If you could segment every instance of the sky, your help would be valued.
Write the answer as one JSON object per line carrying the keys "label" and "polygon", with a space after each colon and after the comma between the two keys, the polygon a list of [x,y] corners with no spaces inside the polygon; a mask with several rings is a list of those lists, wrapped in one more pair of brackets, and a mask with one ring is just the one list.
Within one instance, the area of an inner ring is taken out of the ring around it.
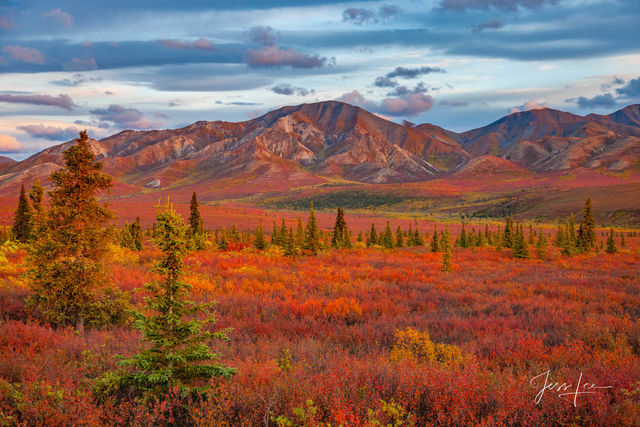
{"label": "sky", "polygon": [[63,2],[0,0],[0,154],[19,160],[52,145],[72,139],[84,128],[92,138],[102,138],[126,129],[178,128],[200,120],[245,121],[282,106],[340,99],[397,122],[432,123],[456,132],[484,126],[514,111],[548,107],[583,115],[591,113],[607,114],[640,100],[640,0],[423,0],[350,2],[325,0],[223,1],[117,0],[105,1],[67,0]]}

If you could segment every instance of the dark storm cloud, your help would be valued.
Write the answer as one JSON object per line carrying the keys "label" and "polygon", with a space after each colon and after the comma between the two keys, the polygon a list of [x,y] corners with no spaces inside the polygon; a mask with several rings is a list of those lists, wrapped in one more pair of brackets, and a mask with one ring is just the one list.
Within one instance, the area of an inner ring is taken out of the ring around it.
{"label": "dark storm cloud", "polygon": [[391,79],[385,76],[381,77],[377,77],[374,82],[374,86],[382,88],[393,87],[397,86],[400,84],[395,80]]}

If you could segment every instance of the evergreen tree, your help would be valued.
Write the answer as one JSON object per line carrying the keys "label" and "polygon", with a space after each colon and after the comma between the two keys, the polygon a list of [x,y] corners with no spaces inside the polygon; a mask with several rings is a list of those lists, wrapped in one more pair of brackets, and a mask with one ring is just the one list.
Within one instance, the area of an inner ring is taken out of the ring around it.
{"label": "evergreen tree", "polygon": [[274,219],[271,237],[271,246],[281,246],[282,240],[280,234],[280,230],[275,220]]}
{"label": "evergreen tree", "polygon": [[528,241],[529,245],[534,245],[536,241],[535,240],[535,235],[532,224],[529,224],[529,228]]}
{"label": "evergreen tree", "polygon": [[338,208],[336,220],[331,241],[331,246],[335,248],[347,248],[351,247],[351,243],[347,226],[344,216],[344,211],[342,208]]}
{"label": "evergreen tree", "polygon": [[120,246],[128,249],[133,251],[137,250],[134,239],[131,233],[131,228],[129,224],[125,222],[125,225],[120,232]]}
{"label": "evergreen tree", "polygon": [[465,228],[465,224],[463,221],[461,231],[457,241],[459,247],[465,248],[469,247],[468,241],[468,237]]}
{"label": "evergreen tree", "polygon": [[404,233],[399,224],[396,231],[395,246],[396,247],[402,248],[405,246]]}
{"label": "evergreen tree", "polygon": [[224,226],[220,232],[219,237],[218,248],[221,250],[227,250],[228,248],[229,241],[228,240],[227,231],[225,227]]}
{"label": "evergreen tree", "polygon": [[359,243],[363,243],[364,241],[362,230],[360,230],[357,237],[356,241]]}
{"label": "evergreen tree", "polygon": [[320,249],[321,244],[320,235],[320,231],[318,227],[312,202],[310,208],[309,216],[306,227],[305,240],[304,249],[308,250],[312,255],[316,255]]}
{"label": "evergreen tree", "polygon": [[502,246],[509,248],[512,248],[514,244],[514,237],[513,222],[509,215],[507,216],[504,230],[502,240]]}
{"label": "evergreen tree", "polygon": [[287,244],[288,234],[288,229],[284,218],[282,218],[279,233],[280,238],[281,242],[281,246],[284,250]]}
{"label": "evergreen tree", "polygon": [[14,223],[12,229],[12,234],[14,239],[21,242],[26,242],[31,239],[32,225],[32,218],[33,212],[25,192],[24,183],[21,187],[17,208],[14,215]]}
{"label": "evergreen tree", "polygon": [[28,301],[29,308],[37,312],[43,319],[56,326],[65,325],[75,325],[81,332],[85,325],[98,326],[125,321],[126,298],[110,282],[104,266],[104,259],[111,234],[106,227],[113,217],[107,205],[99,203],[96,199],[97,192],[106,191],[112,186],[112,178],[101,171],[102,163],[96,161],[89,147],[87,134],[83,130],[75,143],[63,152],[65,167],[52,173],[50,177],[53,188],[50,194],[49,212],[41,230],[28,251],[29,275],[32,293]]}
{"label": "evergreen tree", "polygon": [[626,244],[624,234],[622,231],[620,234],[621,238],[620,241],[620,245],[622,248],[626,247]]}
{"label": "evergreen tree", "polygon": [[143,247],[142,246],[142,228],[139,217],[136,217],[135,222],[130,225],[130,232],[135,246],[134,250],[141,251]]}
{"label": "evergreen tree", "polygon": [[441,247],[443,253],[442,260],[441,271],[445,272],[449,272],[453,271],[453,267],[451,259],[452,257],[452,248],[450,231],[448,225],[445,231],[442,235]]}
{"label": "evergreen tree", "polygon": [[518,226],[516,226],[516,231],[517,230],[514,242],[513,250],[513,254],[515,258],[521,258],[519,259],[529,258],[530,256],[527,241],[525,237],[524,228],[521,224]]}
{"label": "evergreen tree", "polygon": [[190,207],[189,225],[190,229],[191,235],[202,234],[204,233],[204,223],[199,210],[199,205],[196,192],[194,191],[191,198]]}
{"label": "evergreen tree", "polygon": [[33,235],[37,235],[39,229],[43,227],[43,223],[45,219],[46,212],[44,202],[44,189],[42,186],[39,178],[36,179],[29,193],[29,197],[33,208],[32,223],[31,227]]}
{"label": "evergreen tree", "polygon": [[295,237],[293,233],[293,229],[291,228],[290,227],[284,254],[285,256],[294,257],[299,254],[299,246],[297,246]]}
{"label": "evergreen tree", "polygon": [[377,231],[374,223],[372,223],[371,226],[370,232],[368,233],[367,240],[367,247],[377,245],[379,244]]}
{"label": "evergreen tree", "polygon": [[614,236],[614,231],[612,227],[608,236],[606,244],[606,252],[609,254],[614,254],[618,252]]}
{"label": "evergreen tree", "polygon": [[593,217],[592,202],[590,198],[588,198],[585,203],[585,206],[583,212],[583,246],[587,251],[595,246],[596,239],[595,222]]}
{"label": "evergreen tree", "polygon": [[[190,232],[169,204],[157,210],[157,236],[153,241],[164,254],[153,269],[162,276],[161,280],[145,284],[144,288],[150,296],[145,298],[145,311],[135,311],[135,327],[143,333],[142,341],[150,345],[130,358],[125,358],[119,363],[123,370],[103,377],[96,387],[99,393],[107,394],[115,389],[121,394],[157,398],[162,397],[176,387],[182,396],[202,396],[208,387],[206,382],[215,377],[231,377],[236,369],[227,367],[216,361],[221,355],[212,351],[208,343],[213,340],[228,340],[227,330],[210,332],[203,326],[215,323],[211,309],[212,303],[198,304],[188,300],[191,286],[183,281],[184,258],[189,249],[188,236]],[[199,315],[208,316],[206,321],[199,320]]]}
{"label": "evergreen tree", "polygon": [[558,226],[558,227],[554,241],[554,245],[560,248],[564,247],[565,243],[565,241],[564,226],[560,222]]}
{"label": "evergreen tree", "polygon": [[434,252],[439,252],[440,250],[440,246],[437,228],[437,224],[434,224],[434,230],[431,242],[431,251]]}
{"label": "evergreen tree", "polygon": [[263,250],[266,249],[267,245],[266,239],[262,228],[262,221],[260,221],[255,231],[253,243],[254,247],[259,250]]}
{"label": "evergreen tree", "polygon": [[548,245],[547,240],[544,234],[541,229],[540,229],[538,233],[538,239],[536,245],[536,253],[539,259],[540,258],[544,258],[546,255],[546,250]]}
{"label": "evergreen tree", "polygon": [[382,237],[382,246],[389,249],[393,248],[395,244],[394,245],[394,240],[393,233],[391,229],[390,223],[388,220],[386,226],[384,233]]}

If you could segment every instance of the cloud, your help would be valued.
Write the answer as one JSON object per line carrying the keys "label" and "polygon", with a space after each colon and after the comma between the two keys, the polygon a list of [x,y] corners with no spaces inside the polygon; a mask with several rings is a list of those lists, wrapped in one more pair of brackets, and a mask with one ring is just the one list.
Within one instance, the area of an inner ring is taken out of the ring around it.
{"label": "cloud", "polygon": [[347,22],[359,25],[369,22],[378,22],[381,20],[386,21],[394,18],[403,12],[399,7],[393,5],[383,5],[378,10],[362,8],[349,8],[344,10],[342,14],[343,22]]}
{"label": "cloud", "polygon": [[454,107],[465,107],[469,105],[469,103],[461,101],[450,101],[442,100],[444,101],[440,101],[439,104],[442,105]]}
{"label": "cloud", "polygon": [[540,103],[536,101],[528,101],[517,107],[513,107],[509,110],[509,114],[510,114],[527,111],[531,110],[535,110],[548,108],[548,104],[544,102]]}
{"label": "cloud", "polygon": [[485,10],[491,8],[507,11],[515,11],[519,8],[532,9],[536,9],[541,7],[546,4],[554,5],[558,3],[559,0],[441,0],[441,7],[446,10],[451,10],[459,12],[470,10],[476,10],[480,9]]}
{"label": "cloud", "polygon": [[501,21],[497,20],[493,20],[491,21],[485,22],[472,26],[471,30],[472,32],[477,33],[481,32],[486,29],[499,29],[503,27],[503,23]]}
{"label": "cloud", "polygon": [[389,87],[395,87],[399,85],[397,81],[384,76],[380,76],[382,77],[377,77],[374,82],[374,86],[382,88]]}
{"label": "cloud", "polygon": [[577,98],[571,98],[564,100],[567,102],[575,102],[579,108],[584,109],[592,109],[602,107],[612,107],[616,105],[616,101],[613,96],[609,93],[604,93],[606,94],[597,95],[591,98],[581,96]]}
{"label": "cloud", "polygon": [[0,102],[17,103],[51,106],[58,107],[69,111],[73,110],[76,106],[71,98],[65,94],[60,94],[56,97],[48,95],[14,95],[4,93],[6,94],[0,94]]}
{"label": "cloud", "polygon": [[69,28],[73,26],[73,17],[69,14],[62,11],[59,7],[43,14],[44,18],[53,20],[60,24],[61,24]]}
{"label": "cloud", "polygon": [[193,49],[201,50],[210,51],[214,50],[214,46],[212,42],[201,37],[195,41],[191,42],[184,41],[180,40],[168,39],[159,40],[159,43],[168,48],[175,49],[184,49],[188,50]]}
{"label": "cloud", "polygon": [[293,68],[315,68],[325,66],[329,60],[325,57],[321,57],[317,54],[313,55],[304,54],[292,49],[281,50],[277,45],[271,45],[257,50],[251,49],[247,50],[246,57],[246,61],[249,66],[256,68],[263,67],[267,68],[272,67],[290,66]]}
{"label": "cloud", "polygon": [[18,126],[18,128],[33,137],[40,138],[52,141],[65,141],[73,139],[77,136],[81,129],[74,127],[69,127],[65,128],[40,124],[38,125],[28,125]]}
{"label": "cloud", "polygon": [[44,64],[45,60],[41,52],[37,49],[21,47],[22,46],[5,46],[3,49],[4,52],[8,52],[12,57],[23,62],[31,63],[36,64]]}
{"label": "cloud", "polygon": [[630,80],[626,85],[620,88],[616,89],[617,94],[624,98],[636,99],[640,99],[640,77]]}
{"label": "cloud", "polygon": [[7,153],[20,152],[23,148],[21,143],[14,137],[10,135],[0,134],[0,153]]}
{"label": "cloud", "polygon": [[299,87],[295,87],[287,83],[283,83],[275,86],[271,88],[271,91],[277,94],[291,96],[291,95],[304,96],[316,93],[313,89],[310,90],[305,88]]}
{"label": "cloud", "polygon": [[70,63],[64,64],[63,68],[68,71],[82,71],[93,70],[98,68],[96,60],[92,57],[88,58],[80,59],[82,58],[73,57]]}
{"label": "cloud", "polygon": [[85,75],[78,73],[74,73],[70,78],[66,78],[61,80],[52,81],[51,83],[56,85],[72,87],[79,86],[86,83],[91,83],[100,81],[103,79],[100,77],[89,77]]}
{"label": "cloud", "polygon": [[411,79],[416,78],[422,75],[433,73],[443,73],[447,72],[443,69],[438,67],[424,66],[423,67],[415,68],[396,67],[394,71],[386,74],[386,78],[394,78],[398,77],[407,79]]}
{"label": "cloud", "polygon": [[391,91],[387,93],[387,96],[393,96],[400,97],[412,94],[425,93],[429,91],[425,86],[423,82],[421,82],[412,89],[411,89],[406,86],[397,86]]}
{"label": "cloud", "polygon": [[252,42],[258,43],[264,46],[269,46],[275,44],[275,36],[274,29],[269,26],[258,26],[252,27],[249,31],[249,37]]}
{"label": "cloud", "polygon": [[400,97],[392,97],[383,99],[381,102],[377,103],[366,98],[356,90],[344,94],[337,100],[361,107],[372,112],[390,116],[414,116],[420,113],[430,110],[433,106],[435,101],[431,96],[420,93],[415,93]]}
{"label": "cloud", "polygon": [[12,21],[9,16],[3,16],[5,15],[1,16],[0,17],[0,29],[2,29],[8,31],[14,28],[15,28],[15,24]]}
{"label": "cloud", "polygon": [[164,121],[153,122],[145,117],[142,112],[134,108],[127,108],[117,104],[113,104],[105,109],[98,109],[90,110],[90,113],[97,118],[102,126],[109,125],[117,128],[144,129],[148,129],[164,125]]}

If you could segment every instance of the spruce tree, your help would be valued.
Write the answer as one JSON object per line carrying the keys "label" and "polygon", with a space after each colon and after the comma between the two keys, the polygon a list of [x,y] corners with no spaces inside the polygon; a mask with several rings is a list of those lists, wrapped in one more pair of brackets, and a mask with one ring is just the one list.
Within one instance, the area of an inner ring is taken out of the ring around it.
{"label": "spruce tree", "polygon": [[585,249],[589,250],[595,246],[596,239],[595,222],[593,216],[592,202],[590,198],[588,198],[585,203],[585,206],[583,212],[583,242]]}
{"label": "spruce tree", "polygon": [[610,233],[607,238],[606,247],[606,252],[609,254],[614,254],[618,252],[617,248],[614,236],[615,236],[615,234],[613,228],[610,231]]}
{"label": "spruce tree", "polygon": [[356,241],[359,243],[363,243],[364,242],[364,238],[363,235],[362,230],[360,230],[357,237]]}
{"label": "spruce tree", "polygon": [[431,245],[431,251],[434,252],[439,252],[440,250],[440,246],[437,228],[437,224],[434,224],[434,231],[432,236]]}
{"label": "spruce tree", "polygon": [[293,229],[291,227],[289,230],[288,237],[286,241],[285,251],[284,254],[285,256],[294,257],[299,254],[299,246],[297,246],[295,237],[293,233]]}
{"label": "spruce tree", "polygon": [[133,237],[131,233],[131,228],[129,224],[125,222],[125,225],[120,232],[120,246],[133,251],[137,250],[135,242]]}
{"label": "spruce tree", "polygon": [[33,212],[25,192],[24,184],[22,184],[18,201],[18,205],[14,215],[14,221],[12,231],[13,238],[18,241],[23,243],[29,241],[31,237],[32,225],[32,218]]}
{"label": "spruce tree", "polygon": [[110,233],[106,225],[112,221],[113,216],[107,205],[96,201],[96,194],[109,190],[112,184],[112,178],[102,172],[102,163],[96,161],[90,149],[86,132],[81,132],[76,142],[63,152],[65,167],[50,174],[50,178],[53,188],[50,194],[49,210],[41,230],[28,250],[29,278],[32,292],[27,304],[29,308],[54,326],[75,325],[81,332],[85,325],[97,327],[125,321],[126,300],[121,292],[110,283],[104,264]]}
{"label": "spruce tree", "polygon": [[[148,294],[143,311],[135,311],[135,327],[143,333],[142,341],[149,345],[132,357],[121,360],[122,371],[107,375],[97,386],[98,393],[107,394],[115,389],[120,393],[146,398],[160,398],[177,387],[181,396],[203,396],[208,387],[207,382],[214,377],[231,377],[236,369],[227,367],[216,361],[222,356],[212,351],[208,344],[213,340],[228,341],[227,330],[212,332],[204,328],[208,324],[214,324],[215,320],[211,311],[212,303],[196,304],[188,299],[191,286],[183,281],[184,258],[189,250],[189,230],[168,203],[165,207],[159,207],[157,217],[157,237],[153,240],[164,256],[155,264],[154,271],[161,276],[161,280],[145,284],[144,289]],[[199,320],[206,315],[207,321]]]}
{"label": "spruce tree", "polygon": [[463,221],[460,234],[457,240],[458,246],[465,248],[469,247],[468,242],[468,237],[465,228],[465,224]]}
{"label": "spruce tree", "polygon": [[445,231],[442,235],[441,247],[443,252],[441,270],[443,272],[449,272],[453,271],[453,267],[451,259],[452,257],[452,247],[450,231],[448,225]]}
{"label": "spruce tree", "polygon": [[45,219],[46,211],[44,203],[44,189],[42,186],[39,178],[36,179],[29,193],[29,197],[33,208],[32,223],[31,227],[33,235],[37,235],[39,229],[43,227],[43,223]]}
{"label": "spruce tree", "polygon": [[513,253],[514,257],[522,259],[527,258],[530,256],[527,242],[524,231],[524,227],[520,224],[520,226],[516,225],[516,233],[514,241],[513,249]]}
{"label": "spruce tree", "polygon": [[538,233],[538,239],[536,243],[536,253],[539,259],[540,258],[544,258],[546,255],[546,251],[548,244],[547,240],[544,234],[541,229],[540,229]]}
{"label": "spruce tree", "polygon": [[509,215],[507,216],[504,230],[502,240],[502,246],[509,248],[512,248],[514,243],[514,237],[513,222]]}
{"label": "spruce tree", "polygon": [[535,243],[535,235],[532,224],[529,224],[529,228],[528,241],[529,245],[534,245]]}
{"label": "spruce tree", "polygon": [[306,227],[305,240],[304,249],[308,250],[312,255],[316,255],[320,249],[321,244],[320,237],[320,231],[318,227],[312,202],[310,208],[309,216]]}
{"label": "spruce tree", "polygon": [[280,229],[277,225],[276,221],[274,219],[273,224],[271,238],[271,246],[281,246],[282,242],[282,239],[280,233]]}
{"label": "spruce tree", "polygon": [[372,223],[371,226],[370,232],[368,233],[367,240],[367,247],[377,245],[379,244],[377,231],[374,223]]}
{"label": "spruce tree", "polygon": [[139,251],[143,250],[142,243],[142,227],[140,221],[140,217],[136,217],[135,222],[130,225],[130,232],[135,246],[134,250]]}
{"label": "spruce tree", "polygon": [[194,190],[190,203],[190,209],[189,224],[191,235],[204,234],[204,224],[199,209],[199,204],[196,193]]}
{"label": "spruce tree", "polygon": [[335,248],[347,248],[351,246],[350,242],[348,228],[344,216],[344,211],[342,208],[338,208],[337,214],[332,237],[331,242],[331,246]]}
{"label": "spruce tree", "polygon": [[297,227],[295,235],[295,245],[297,248],[301,248],[304,246],[305,238],[305,232],[304,228],[303,223],[300,216],[298,216]]}
{"label": "spruce tree", "polygon": [[621,238],[620,241],[620,245],[622,248],[626,247],[626,244],[624,234],[622,231],[620,234]]}
{"label": "spruce tree", "polygon": [[382,237],[382,245],[386,248],[390,249],[394,247],[394,240],[393,233],[391,229],[390,223],[388,220],[386,226],[384,233]]}
{"label": "spruce tree", "polygon": [[404,233],[399,224],[396,231],[395,246],[395,247],[402,248],[405,246],[404,235]]}
{"label": "spruce tree", "polygon": [[262,221],[260,221],[255,231],[253,243],[254,247],[259,250],[263,250],[266,249],[267,245],[266,239],[262,228]]}

